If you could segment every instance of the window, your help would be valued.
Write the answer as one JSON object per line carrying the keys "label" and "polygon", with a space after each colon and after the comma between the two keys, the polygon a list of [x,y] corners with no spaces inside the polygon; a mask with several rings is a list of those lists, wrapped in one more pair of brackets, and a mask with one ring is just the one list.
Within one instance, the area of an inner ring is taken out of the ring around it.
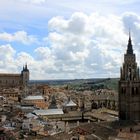
{"label": "window", "polygon": [[132,95],[137,95],[138,93],[138,88],[136,87],[132,87]]}
{"label": "window", "polygon": [[121,93],[125,95],[126,93],[126,88],[122,87],[121,92]]}

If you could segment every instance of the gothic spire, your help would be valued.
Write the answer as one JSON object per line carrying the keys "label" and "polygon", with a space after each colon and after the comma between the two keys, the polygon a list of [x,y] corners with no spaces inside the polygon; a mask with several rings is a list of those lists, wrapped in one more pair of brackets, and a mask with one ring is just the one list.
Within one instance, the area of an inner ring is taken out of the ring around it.
{"label": "gothic spire", "polygon": [[27,62],[25,65],[25,69],[27,70],[28,69],[27,66]]}
{"label": "gothic spire", "polygon": [[133,54],[133,50],[131,37],[130,30],[129,31],[129,38],[127,48],[127,54]]}

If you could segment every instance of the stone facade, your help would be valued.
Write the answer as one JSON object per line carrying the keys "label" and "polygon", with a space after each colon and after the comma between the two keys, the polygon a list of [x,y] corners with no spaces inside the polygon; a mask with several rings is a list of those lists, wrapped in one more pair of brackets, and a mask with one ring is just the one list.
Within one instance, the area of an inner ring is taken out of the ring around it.
{"label": "stone facade", "polygon": [[1,73],[0,74],[0,87],[3,88],[9,88],[20,87],[22,88],[28,85],[29,79],[29,71],[27,67],[27,66],[26,64],[24,68],[23,66],[23,71],[22,69],[21,73],[17,74]]}
{"label": "stone facade", "polygon": [[29,96],[28,96],[25,98],[23,100],[24,103],[31,104],[35,105],[38,109],[39,108],[43,109],[48,108],[48,105],[45,101],[44,97],[41,95],[31,95]]}
{"label": "stone facade", "polygon": [[139,73],[139,69],[137,66],[135,54],[133,52],[131,37],[129,34],[129,40],[128,42],[126,54],[124,56],[124,62],[122,67],[120,71],[119,91],[119,119],[122,120],[128,120],[139,121],[140,119],[140,82]]}
{"label": "stone facade", "polygon": [[0,96],[4,97],[5,99],[6,97],[6,101],[9,102],[10,100],[14,101],[18,101],[19,99],[20,92],[19,89],[13,88],[9,89],[1,89],[0,92]]}

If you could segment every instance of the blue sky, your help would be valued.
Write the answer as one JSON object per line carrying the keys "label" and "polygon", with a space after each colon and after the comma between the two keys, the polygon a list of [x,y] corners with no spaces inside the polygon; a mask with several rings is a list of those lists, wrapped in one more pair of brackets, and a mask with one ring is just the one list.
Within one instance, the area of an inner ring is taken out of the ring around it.
{"label": "blue sky", "polygon": [[31,74],[31,79],[66,79],[104,77],[119,77],[119,71],[123,61],[123,55],[126,49],[128,38],[128,30],[131,29],[134,49],[137,56],[137,61],[140,65],[139,49],[140,45],[139,35],[140,37],[140,12],[139,8],[140,4],[139,0],[98,0],[98,2],[95,0],[0,0],[0,72],[9,72],[7,73],[19,72],[27,61]]}

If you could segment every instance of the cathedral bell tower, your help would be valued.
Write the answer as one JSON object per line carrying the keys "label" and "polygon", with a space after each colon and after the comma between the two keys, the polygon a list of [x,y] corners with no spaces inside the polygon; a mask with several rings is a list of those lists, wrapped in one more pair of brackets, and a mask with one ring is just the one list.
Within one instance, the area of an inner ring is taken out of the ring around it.
{"label": "cathedral bell tower", "polygon": [[124,54],[124,61],[123,65],[120,70],[119,90],[119,119],[121,120],[125,120],[140,121],[140,82],[139,73],[139,69],[137,66],[135,54],[134,55],[133,49],[131,37],[130,33],[129,32],[129,37],[126,54]]}

